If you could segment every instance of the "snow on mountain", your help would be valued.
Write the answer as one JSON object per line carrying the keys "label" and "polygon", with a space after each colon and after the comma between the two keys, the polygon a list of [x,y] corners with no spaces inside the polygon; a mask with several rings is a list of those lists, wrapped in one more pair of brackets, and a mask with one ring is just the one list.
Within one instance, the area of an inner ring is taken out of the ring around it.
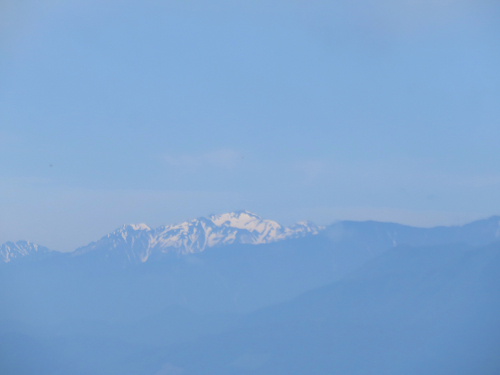
{"label": "snow on mountain", "polygon": [[217,215],[212,215],[207,218],[200,218],[178,224],[162,226],[153,230],[144,224],[123,226],[110,234],[97,241],[76,250],[73,254],[75,256],[90,252],[99,251],[107,257],[125,257],[126,260],[134,262],[144,262],[153,254],[171,253],[184,254],[201,252],[207,248],[235,243],[248,244],[261,244],[273,242],[290,238],[294,238],[317,234],[322,228],[308,222],[302,222],[286,228],[273,221],[264,219],[248,211],[242,211]]}
{"label": "snow on mountain", "polygon": [[153,231],[145,224],[133,225],[124,225],[101,239],[86,246],[79,248],[72,253],[73,256],[76,256],[92,252],[104,252],[106,257],[117,258],[121,258],[125,257],[128,261],[135,262],[143,262],[147,260],[153,236]]}
{"label": "snow on mountain", "polygon": [[48,253],[50,251],[48,248],[32,243],[28,241],[20,241],[16,242],[7,242],[0,246],[0,258],[3,262],[7,263],[12,261],[12,260],[36,254]]}

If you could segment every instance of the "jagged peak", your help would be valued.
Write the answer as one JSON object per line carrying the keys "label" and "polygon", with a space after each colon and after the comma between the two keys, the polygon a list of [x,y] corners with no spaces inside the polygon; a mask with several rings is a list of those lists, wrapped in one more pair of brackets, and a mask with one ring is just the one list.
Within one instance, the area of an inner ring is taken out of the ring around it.
{"label": "jagged peak", "polygon": [[272,223],[278,225],[280,224],[268,220],[264,220],[259,216],[249,211],[245,210],[238,211],[216,215],[212,215],[208,218],[216,225],[220,227],[220,226],[224,226],[236,228],[241,229],[246,229],[250,231],[254,230],[260,222]]}
{"label": "jagged peak", "polygon": [[132,229],[137,231],[138,230],[146,230],[148,231],[152,229],[144,223],[139,223],[141,224],[129,224],[128,227],[132,228]]}
{"label": "jagged peak", "polygon": [[125,224],[120,227],[111,233],[111,235],[114,234],[120,234],[124,232],[135,231],[150,231],[151,229],[150,227],[143,223],[139,223],[141,224]]}
{"label": "jagged peak", "polygon": [[13,241],[8,241],[1,245],[2,248],[5,247],[26,248],[24,247],[32,248],[36,250],[40,247],[39,245],[26,240],[18,240],[20,241],[12,242]]}
{"label": "jagged peak", "polygon": [[5,243],[0,246],[0,259],[3,259],[4,262],[9,262],[13,259],[19,257],[23,257],[34,253],[41,252],[49,252],[51,251],[47,248],[31,242],[30,241],[20,240],[21,241],[13,242],[9,241]]}
{"label": "jagged peak", "polygon": [[95,250],[120,252],[128,259],[132,257],[143,262],[147,260],[151,254],[160,254],[172,251],[181,254],[201,252],[210,247],[226,245],[234,243],[251,244],[260,244],[309,235],[317,234],[319,231],[316,226],[312,227],[307,226],[306,222],[293,227],[283,227],[275,221],[263,219],[259,216],[247,210],[238,211],[203,217],[171,225],[164,225],[152,230],[146,224],[125,225],[96,242],[75,251],[76,255]]}

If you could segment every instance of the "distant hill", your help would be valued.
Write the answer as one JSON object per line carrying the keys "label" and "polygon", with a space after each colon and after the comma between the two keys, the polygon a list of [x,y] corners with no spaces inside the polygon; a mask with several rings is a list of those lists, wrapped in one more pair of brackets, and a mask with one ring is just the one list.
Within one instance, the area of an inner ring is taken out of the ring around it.
{"label": "distant hill", "polygon": [[420,248],[404,246],[390,250],[342,280],[307,293],[289,302],[263,309],[244,318],[236,327],[225,333],[165,351],[162,357],[165,368],[176,368],[184,374],[270,374],[278,375],[311,374],[396,375],[403,374],[471,374],[494,375],[500,372],[500,243],[476,249],[461,245],[444,245]]}
{"label": "distant hill", "polygon": [[[335,282],[311,290],[285,302],[242,315],[214,313],[197,314],[182,308],[170,308],[134,321],[124,322],[115,317],[100,321],[91,319],[91,311],[131,298],[137,303],[142,290],[145,303],[164,298],[162,293],[148,293],[143,283],[133,290],[135,273],[129,275],[130,270],[143,270],[151,286],[160,280],[152,268],[121,268],[124,273],[119,279],[103,279],[100,273],[85,272],[92,291],[104,288],[107,292],[96,296],[83,295],[81,287],[70,283],[66,294],[47,300],[47,283],[32,290],[32,301],[38,296],[44,304],[56,304],[54,312],[64,306],[63,301],[74,293],[73,304],[81,297],[88,306],[76,305],[86,310],[75,320],[53,320],[52,324],[32,325],[13,320],[0,320],[0,373],[21,375],[34,373],[43,375],[84,374],[157,375],[254,374],[293,375],[312,374],[397,375],[498,374],[500,369],[500,243],[477,247],[461,244],[438,245],[425,247],[397,246],[372,259]],[[253,266],[245,270],[235,257],[227,261],[246,280],[256,281],[245,286],[256,293],[262,291],[259,279],[267,276],[252,273]],[[281,250],[292,252],[300,250],[284,247],[285,242],[256,246],[277,254]],[[159,271],[174,272],[173,280],[181,274],[152,262]],[[214,298],[213,289],[199,291],[208,299]],[[27,263],[18,269],[26,270],[33,263]],[[198,288],[202,285],[193,283],[189,288]],[[67,276],[76,271],[70,267]],[[166,284],[164,292],[173,286]]]}

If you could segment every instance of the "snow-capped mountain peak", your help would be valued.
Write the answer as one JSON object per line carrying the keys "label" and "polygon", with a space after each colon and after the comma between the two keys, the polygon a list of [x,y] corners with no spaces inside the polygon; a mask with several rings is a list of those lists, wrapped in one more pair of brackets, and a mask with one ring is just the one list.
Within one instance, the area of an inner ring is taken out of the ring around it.
{"label": "snow-capped mountain peak", "polygon": [[142,224],[127,224],[123,225],[119,228],[109,234],[108,233],[108,237],[116,235],[120,235],[134,232],[143,231],[150,231],[151,229],[146,224],[140,223]]}
{"label": "snow-capped mountain peak", "polygon": [[263,219],[257,215],[247,211],[240,211],[195,219],[177,224],[161,226],[155,229],[151,229],[145,224],[125,225],[99,240],[75,251],[74,255],[97,251],[105,253],[106,257],[113,256],[121,256],[131,261],[145,262],[152,255],[158,255],[173,252],[177,254],[197,253],[212,247],[227,245],[232,243],[251,244],[261,244],[273,242],[290,238],[294,238],[317,234],[321,228],[307,222],[298,223],[288,228],[284,228],[275,221]]}
{"label": "snow-capped mountain peak", "polygon": [[32,243],[28,241],[19,241],[17,242],[7,242],[0,246],[0,259],[6,263],[10,262],[15,259],[19,258],[33,255],[38,254],[48,253],[50,250],[45,247]]}
{"label": "snow-capped mountain peak", "polygon": [[[269,220],[264,220],[259,216],[248,211],[239,211],[241,212],[227,213],[219,215],[212,215],[208,217],[215,225],[220,227],[224,226],[241,229],[245,229],[249,231],[253,231],[257,229],[259,224],[263,222],[272,222]],[[279,226],[279,224],[275,223],[276,224]]]}
{"label": "snow-capped mountain peak", "polygon": [[146,225],[147,224],[141,223],[139,224],[133,224],[127,225],[127,227],[135,231],[144,230],[148,231],[152,229]]}

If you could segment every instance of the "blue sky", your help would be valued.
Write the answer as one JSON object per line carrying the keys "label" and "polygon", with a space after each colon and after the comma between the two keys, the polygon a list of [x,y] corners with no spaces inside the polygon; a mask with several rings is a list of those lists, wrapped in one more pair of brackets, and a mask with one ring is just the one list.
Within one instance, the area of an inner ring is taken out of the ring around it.
{"label": "blue sky", "polygon": [[144,222],[153,227],[209,214],[246,209],[287,225],[306,218],[325,225],[341,219],[393,221],[422,226],[456,224],[500,213],[500,121],[500,6],[494,1],[445,0],[263,1],[5,1],[0,3],[0,241],[27,239],[57,250],[68,251],[96,239],[124,223]]}

